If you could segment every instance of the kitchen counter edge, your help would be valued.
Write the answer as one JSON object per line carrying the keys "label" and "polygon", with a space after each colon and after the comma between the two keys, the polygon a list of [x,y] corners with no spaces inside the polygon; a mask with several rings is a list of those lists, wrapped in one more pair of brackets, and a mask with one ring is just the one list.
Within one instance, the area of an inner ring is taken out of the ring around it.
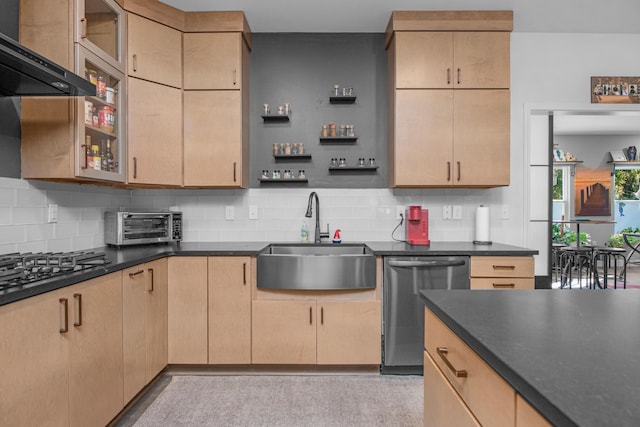
{"label": "kitchen counter edge", "polygon": [[[36,283],[31,288],[27,285],[22,289],[10,291],[0,291],[0,306],[8,304],[69,286],[83,281],[88,280],[161,258],[172,256],[238,256],[243,255],[256,256],[270,244],[275,243],[285,243],[289,244],[298,242],[183,242],[179,244],[166,244],[114,247],[110,246],[90,249],[88,251],[105,252],[108,263],[102,268],[97,268],[86,272],[81,271]],[[497,243],[490,245],[477,245],[470,242],[434,242],[429,246],[418,246],[400,242],[356,242],[366,244],[376,256],[432,256],[453,255],[486,256],[530,256],[539,253],[535,250]]]}

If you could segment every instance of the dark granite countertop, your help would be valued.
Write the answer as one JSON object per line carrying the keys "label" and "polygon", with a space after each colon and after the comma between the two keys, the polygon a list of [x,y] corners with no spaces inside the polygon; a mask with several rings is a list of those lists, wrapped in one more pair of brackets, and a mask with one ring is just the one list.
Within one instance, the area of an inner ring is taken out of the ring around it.
{"label": "dark granite countertop", "polygon": [[425,304],[456,333],[520,394],[555,426],[640,426],[640,332],[636,329],[640,322],[640,290],[594,291],[525,290],[511,291],[476,290],[466,291],[442,291],[433,290],[420,292]]}
{"label": "dark granite countertop", "polygon": [[[85,272],[70,273],[53,279],[40,281],[23,287],[0,290],[0,306],[26,298],[68,286],[106,274],[117,271],[167,256],[197,256],[256,255],[272,242],[183,242],[179,245],[173,244],[164,244],[115,247],[105,247],[90,249],[96,252],[105,252],[108,263],[102,268],[98,268]],[[365,243],[377,256],[385,256],[474,255],[478,256],[495,255],[534,255],[537,251],[514,246],[495,243],[491,245],[477,245],[467,242],[432,242],[430,246],[415,246],[399,242],[358,242]],[[298,243],[296,242],[281,242],[285,243]],[[345,244],[357,242],[345,242]]]}

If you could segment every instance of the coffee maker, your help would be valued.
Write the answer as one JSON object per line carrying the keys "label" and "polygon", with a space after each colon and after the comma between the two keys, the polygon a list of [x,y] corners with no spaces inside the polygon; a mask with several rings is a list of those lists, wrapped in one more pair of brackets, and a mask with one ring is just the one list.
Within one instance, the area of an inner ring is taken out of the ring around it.
{"label": "coffee maker", "polygon": [[428,210],[424,209],[420,206],[410,206],[405,211],[406,224],[405,225],[406,240],[409,244],[416,245],[430,245],[428,230]]}

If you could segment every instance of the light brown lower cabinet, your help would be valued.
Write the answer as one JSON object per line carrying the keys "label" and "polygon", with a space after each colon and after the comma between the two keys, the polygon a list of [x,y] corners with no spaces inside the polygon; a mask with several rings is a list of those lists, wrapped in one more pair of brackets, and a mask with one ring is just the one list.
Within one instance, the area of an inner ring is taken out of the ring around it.
{"label": "light brown lower cabinet", "polygon": [[122,273],[118,272],[87,281],[73,286],[0,307],[0,317],[3,327],[0,331],[0,360],[2,383],[0,390],[0,425],[76,426],[105,425],[123,408],[122,321]]}
{"label": "light brown lower cabinet", "polygon": [[124,368],[124,399],[127,403],[167,365],[167,319],[168,287],[167,258],[157,260],[130,268],[123,271],[123,356]]}
{"label": "light brown lower cabinet", "polygon": [[381,310],[379,301],[323,301],[319,300],[275,301],[253,300],[252,313],[253,336],[252,343],[252,364],[318,364],[322,365],[347,364],[373,365],[380,363],[381,324],[380,322]]}
{"label": "light brown lower cabinet", "polygon": [[470,263],[470,289],[529,289],[531,290],[535,288],[534,267],[534,258],[530,256],[519,257],[515,256],[472,256]]}
{"label": "light brown lower cabinet", "polygon": [[208,364],[251,364],[251,256],[217,256],[208,258]]}
{"label": "light brown lower cabinet", "polygon": [[433,313],[425,307],[425,346],[424,369],[424,426],[477,426],[481,425],[513,427],[548,426],[547,421],[532,407],[500,376]]}
{"label": "light brown lower cabinet", "polygon": [[168,363],[173,364],[208,364],[208,290],[207,276],[208,266],[207,257],[203,256],[195,257],[169,257],[168,262],[169,292],[168,315]]}

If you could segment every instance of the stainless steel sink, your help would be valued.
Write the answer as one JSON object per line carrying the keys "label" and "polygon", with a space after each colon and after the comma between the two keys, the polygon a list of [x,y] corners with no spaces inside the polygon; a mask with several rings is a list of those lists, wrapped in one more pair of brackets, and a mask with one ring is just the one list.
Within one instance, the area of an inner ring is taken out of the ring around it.
{"label": "stainless steel sink", "polygon": [[257,256],[257,287],[265,289],[318,290],[373,289],[376,285],[376,266],[375,257],[370,249],[364,244],[271,244]]}

